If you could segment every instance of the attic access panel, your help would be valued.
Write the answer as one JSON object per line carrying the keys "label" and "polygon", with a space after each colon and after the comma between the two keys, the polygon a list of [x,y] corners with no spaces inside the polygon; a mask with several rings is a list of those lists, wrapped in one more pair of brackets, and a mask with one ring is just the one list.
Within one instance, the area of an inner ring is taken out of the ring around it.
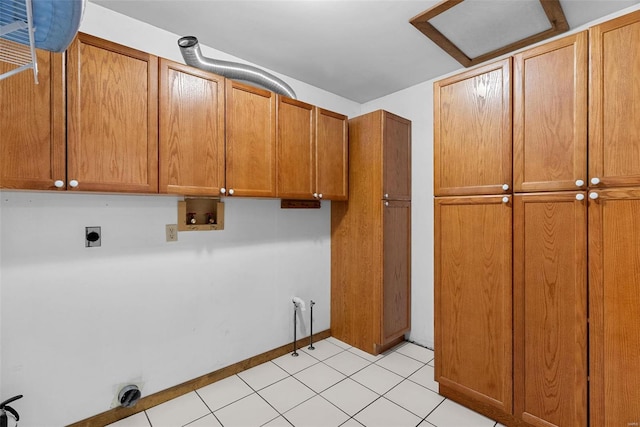
{"label": "attic access panel", "polygon": [[410,23],[465,67],[469,67],[546,39],[562,33],[569,29],[563,10],[558,0],[445,0],[411,19]]}

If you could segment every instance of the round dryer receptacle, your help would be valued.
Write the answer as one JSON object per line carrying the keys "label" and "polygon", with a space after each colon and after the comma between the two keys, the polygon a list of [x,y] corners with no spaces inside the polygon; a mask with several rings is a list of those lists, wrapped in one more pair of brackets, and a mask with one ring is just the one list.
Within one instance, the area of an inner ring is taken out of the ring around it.
{"label": "round dryer receptacle", "polygon": [[118,396],[118,400],[122,407],[131,407],[135,406],[141,397],[141,393],[139,389],[136,385],[127,385],[121,389]]}

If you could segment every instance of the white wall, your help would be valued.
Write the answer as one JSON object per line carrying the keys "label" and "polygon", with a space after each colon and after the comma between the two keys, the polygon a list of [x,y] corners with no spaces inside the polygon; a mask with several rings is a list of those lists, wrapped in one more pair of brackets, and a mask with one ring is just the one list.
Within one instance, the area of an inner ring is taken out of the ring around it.
{"label": "white wall", "polygon": [[[314,300],[314,332],[330,328],[330,202],[325,202],[320,210],[280,210],[280,200],[225,198],[225,231],[179,233],[179,242],[165,243],[165,224],[177,223],[177,196],[106,195],[46,192],[1,192],[0,197],[0,299],[0,398],[22,393],[25,397],[14,405],[22,414],[20,426],[61,426],[108,410],[122,383],[139,383],[145,396],[293,341],[291,296]],[[181,62],[176,36],[89,3],[81,31]],[[352,116],[359,115],[360,105],[282,75],[296,91],[301,100]],[[84,248],[85,226],[102,226],[102,248]],[[203,46],[204,55],[231,60],[240,60]],[[297,336],[309,335],[308,309]]]}

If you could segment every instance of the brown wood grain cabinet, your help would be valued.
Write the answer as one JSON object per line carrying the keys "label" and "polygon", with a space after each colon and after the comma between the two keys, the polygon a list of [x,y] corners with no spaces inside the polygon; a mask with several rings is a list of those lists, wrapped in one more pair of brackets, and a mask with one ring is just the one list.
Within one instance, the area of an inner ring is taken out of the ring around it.
{"label": "brown wood grain cabinet", "polygon": [[587,157],[587,73],[588,39],[586,31],[522,52],[514,56],[513,159],[514,191],[521,192],[585,189],[587,185],[586,169]]}
{"label": "brown wood grain cabinet", "polygon": [[[83,33],[79,33],[65,55],[38,52],[41,84],[36,86],[30,73],[21,73],[0,83],[1,124],[3,131],[0,164],[0,188],[172,194],[307,199],[346,200],[348,193],[348,140],[346,116],[270,92]],[[9,66],[0,64],[0,72]]]}
{"label": "brown wood grain cabinet", "polygon": [[435,83],[434,88],[434,192],[435,196],[458,195],[493,194],[510,193],[512,182],[512,145],[511,58],[477,68]]}
{"label": "brown wood grain cabinet", "polygon": [[[0,188],[42,190],[66,190],[65,90],[63,55],[37,50],[39,84],[35,84],[32,71],[22,72],[0,81],[0,127],[1,131],[0,156]],[[0,74],[16,67],[0,61]]]}
{"label": "brown wood grain cabinet", "polygon": [[[640,10],[593,27],[588,30],[529,49],[514,56],[513,159],[514,188],[513,237],[513,300],[514,308],[513,355],[513,410],[487,393],[476,393],[475,388],[484,375],[474,361],[459,362],[477,344],[482,333],[458,335],[458,324],[468,317],[474,320],[486,292],[478,282],[468,286],[454,286],[472,270],[477,278],[488,273],[497,282],[509,287],[510,278],[490,270],[498,264],[491,261],[500,252],[491,246],[506,234],[487,213],[465,214],[447,206],[446,197],[436,197],[436,373],[441,393],[510,426],[628,426],[640,424],[640,367],[636,350],[640,347],[640,318],[635,314],[640,295],[638,285],[640,230],[637,226],[640,208],[640,79]],[[436,196],[458,192],[461,196],[477,189],[455,163],[466,131],[465,120],[472,120],[481,100],[468,94],[479,86],[479,82],[461,91],[442,89],[488,70],[480,68],[444,80],[447,85],[436,83],[434,167]],[[489,176],[495,172],[496,152],[485,157],[472,146],[468,159],[480,165],[470,175]],[[475,368],[478,372],[451,386],[449,376],[459,378]],[[465,305],[464,295],[474,295],[479,308]],[[504,342],[496,339],[491,354],[501,354]],[[497,300],[493,313],[503,312],[503,302]],[[455,246],[463,233],[466,237],[466,247]],[[444,138],[454,122],[460,128]],[[486,131],[497,128],[490,121]],[[488,353],[481,345],[475,352]],[[489,252],[479,259],[477,252]],[[474,229],[472,223],[485,223]],[[495,387],[498,381],[485,382]],[[510,363],[503,358],[496,363]]]}
{"label": "brown wood grain cabinet", "polygon": [[86,34],[80,33],[67,51],[67,172],[70,190],[145,193],[158,192],[158,57]]}
{"label": "brown wood grain cabinet", "polygon": [[[410,196],[411,192],[410,171],[411,122],[388,112],[380,110],[349,120],[349,201],[334,201],[331,205],[331,246],[332,260],[331,283],[331,330],[334,337],[369,353],[378,354],[403,339],[411,325],[411,207]],[[384,191],[390,191],[389,198],[384,198]],[[391,194],[397,194],[398,198],[392,199]],[[391,191],[399,188],[403,191]]]}
{"label": "brown wood grain cabinet", "polygon": [[318,193],[318,198],[329,200],[347,200],[348,196],[348,120],[347,116],[324,109],[316,106],[315,111],[315,166],[316,176],[314,193]]}
{"label": "brown wood grain cabinet", "polygon": [[225,183],[225,113],[224,102],[225,79],[220,76],[164,59],[159,61],[159,192],[189,195],[209,195],[218,196]]}
{"label": "brown wood grain cabinet", "polygon": [[277,164],[277,191],[278,197],[283,198],[313,199],[315,190],[315,155],[314,151],[315,139],[315,121],[314,106],[310,104],[283,96],[278,96],[278,117],[277,148],[278,157]]}
{"label": "brown wood grain cabinet", "polygon": [[514,279],[514,415],[529,425],[544,427],[587,426],[587,201],[585,192],[568,192],[527,193],[514,195],[514,253],[513,257]]}
{"label": "brown wood grain cabinet", "polygon": [[589,221],[589,298],[590,426],[630,426],[640,422],[640,390],[637,386],[640,381],[640,366],[638,356],[640,345],[640,318],[637,313],[637,307],[640,300],[639,274],[640,270],[640,258],[637,251],[640,246],[640,228],[637,221],[640,216],[640,187],[599,190],[590,192]]}
{"label": "brown wood grain cabinet", "polygon": [[512,217],[511,197],[497,195],[492,196],[440,197],[435,199],[435,378],[439,383],[441,394],[452,397],[461,396],[471,399],[476,403],[475,408],[488,415],[510,414],[512,410]]}
{"label": "brown wood grain cabinet", "polygon": [[280,198],[291,199],[346,200],[348,189],[348,150],[347,117],[288,97],[278,96],[278,127],[277,194]]}
{"label": "brown wood grain cabinet", "polygon": [[227,79],[226,87],[226,187],[223,194],[231,196],[276,197],[276,167],[277,163],[276,142],[276,94],[272,92]]}
{"label": "brown wood grain cabinet", "polygon": [[640,186],[640,80],[640,10],[590,28],[589,32],[590,48],[589,113],[589,173],[590,185],[596,188],[601,187]]}
{"label": "brown wood grain cabinet", "polygon": [[628,426],[640,424],[640,390],[635,386],[640,380],[640,367],[637,350],[640,346],[640,318],[637,314],[637,305],[640,300],[640,290],[638,286],[640,231],[637,224],[640,212],[640,123],[637,113],[640,107],[640,54],[640,10],[591,28],[589,32],[591,51],[590,59],[589,140],[589,215],[589,408],[590,426]]}

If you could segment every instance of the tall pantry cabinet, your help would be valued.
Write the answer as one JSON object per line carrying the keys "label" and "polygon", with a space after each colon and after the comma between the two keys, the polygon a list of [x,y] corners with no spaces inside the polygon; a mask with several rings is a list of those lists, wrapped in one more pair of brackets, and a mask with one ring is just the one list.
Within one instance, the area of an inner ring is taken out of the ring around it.
{"label": "tall pantry cabinet", "polygon": [[435,113],[434,126],[435,242],[435,374],[442,394],[464,403],[469,399],[484,408],[485,413],[510,413],[512,409],[512,291],[511,283],[512,245],[511,183],[511,61],[507,59],[469,71],[436,83],[434,87]]}
{"label": "tall pantry cabinet", "polygon": [[[450,89],[451,84],[461,84],[460,75],[435,83],[435,143],[436,376],[441,393],[510,426],[627,426],[640,424],[640,368],[636,351],[640,346],[640,319],[637,315],[640,229],[637,224],[640,211],[640,124],[637,113],[640,104],[640,52],[640,11],[513,55],[512,83],[513,131],[513,188],[502,195],[505,208],[514,208],[500,220],[497,211],[499,192],[492,196],[464,196],[486,193],[478,187],[495,189],[499,182],[488,182],[484,177],[495,176],[495,152],[485,159],[473,143],[473,134],[482,141],[501,124],[488,94],[499,90],[499,83],[485,90],[477,76],[490,70],[490,66],[461,74],[469,80],[466,91]],[[455,161],[462,145],[479,166],[460,171]],[[513,324],[510,336],[494,324],[502,316],[511,325],[505,306],[512,302]],[[470,212],[479,197],[490,206]],[[447,138],[453,134],[472,135],[466,142]],[[458,180],[465,188],[441,184]],[[472,351],[490,355],[486,358],[467,354]],[[512,257],[513,275],[509,274],[508,256]],[[495,150],[509,150],[508,143]],[[506,301],[494,295],[507,295]]]}
{"label": "tall pantry cabinet", "polygon": [[587,421],[587,324],[586,251],[587,227],[586,174],[587,70],[588,37],[585,31],[522,52],[514,56],[514,138],[513,142],[514,204],[513,216],[514,266],[513,286],[514,294],[514,416],[531,426],[585,426]]}
{"label": "tall pantry cabinet", "polygon": [[640,10],[633,13],[591,28],[589,34],[591,45],[589,95],[589,199],[589,302],[590,418],[591,426],[630,426],[640,424],[640,364],[637,359],[640,346],[640,319],[637,309],[640,298],[640,228],[640,78]]}
{"label": "tall pantry cabinet", "polygon": [[349,120],[349,196],[346,202],[333,201],[331,240],[332,251],[331,306],[331,330],[333,336],[362,350],[374,354],[379,354],[402,340],[410,328],[411,199],[411,121],[381,110]]}

